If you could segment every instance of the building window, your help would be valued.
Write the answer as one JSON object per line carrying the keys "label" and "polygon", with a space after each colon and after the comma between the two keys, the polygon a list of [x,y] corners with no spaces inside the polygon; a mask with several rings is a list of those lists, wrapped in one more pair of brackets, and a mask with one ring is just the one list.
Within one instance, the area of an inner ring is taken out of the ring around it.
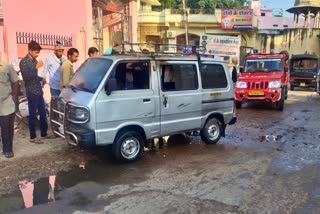
{"label": "building window", "polygon": [[288,28],[288,25],[283,25],[284,28]]}
{"label": "building window", "polygon": [[261,16],[265,16],[266,14],[265,13],[261,13]]}
{"label": "building window", "polygon": [[278,25],[276,24],[274,24],[273,27],[278,27]]}
{"label": "building window", "polygon": [[218,64],[203,64],[201,68],[201,72],[202,86],[203,89],[208,89],[225,88],[228,86],[228,82],[227,79],[223,66],[222,66]]}

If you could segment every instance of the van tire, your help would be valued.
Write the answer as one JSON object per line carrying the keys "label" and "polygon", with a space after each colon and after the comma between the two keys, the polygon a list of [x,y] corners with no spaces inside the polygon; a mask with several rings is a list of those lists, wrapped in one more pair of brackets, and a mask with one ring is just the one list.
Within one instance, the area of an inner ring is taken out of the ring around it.
{"label": "van tire", "polygon": [[212,118],[208,120],[203,128],[200,133],[201,139],[207,144],[216,144],[220,139],[223,133],[223,127],[221,121],[216,118]]}
{"label": "van tire", "polygon": [[143,136],[140,132],[133,130],[129,130],[131,131],[126,131],[120,132],[112,146],[112,151],[113,155],[117,161],[124,162],[132,162],[137,160],[141,158],[144,150],[144,143],[145,141]]}
{"label": "van tire", "polygon": [[240,101],[235,101],[235,105],[237,109],[240,109],[242,106],[242,102]]}

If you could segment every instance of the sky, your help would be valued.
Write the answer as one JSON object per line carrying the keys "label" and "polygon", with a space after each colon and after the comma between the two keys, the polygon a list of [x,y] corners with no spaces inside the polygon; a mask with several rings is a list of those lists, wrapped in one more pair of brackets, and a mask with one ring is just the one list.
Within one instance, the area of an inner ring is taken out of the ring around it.
{"label": "sky", "polygon": [[[271,9],[280,10],[282,7],[283,11],[284,11],[294,6],[294,4],[295,0],[261,0],[261,3],[262,7],[273,8]],[[286,13],[283,15],[288,16],[291,14]]]}

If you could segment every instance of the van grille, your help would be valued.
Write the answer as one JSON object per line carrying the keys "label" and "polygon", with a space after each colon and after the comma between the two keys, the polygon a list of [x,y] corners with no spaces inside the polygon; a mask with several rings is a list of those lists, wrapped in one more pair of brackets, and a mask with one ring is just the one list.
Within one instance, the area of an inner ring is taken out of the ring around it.
{"label": "van grille", "polygon": [[247,85],[248,89],[267,89],[268,87],[268,82],[248,82]]}

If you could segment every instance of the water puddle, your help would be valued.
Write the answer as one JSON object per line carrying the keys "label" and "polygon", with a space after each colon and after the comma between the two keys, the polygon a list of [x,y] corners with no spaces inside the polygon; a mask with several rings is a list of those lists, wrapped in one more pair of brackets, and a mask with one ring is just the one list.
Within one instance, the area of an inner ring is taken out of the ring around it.
{"label": "water puddle", "polygon": [[219,160],[218,155],[234,150],[233,146],[218,145],[210,146],[198,143],[198,137],[193,138],[181,136],[175,136],[165,140],[166,142],[161,150],[155,150],[145,153],[143,160],[132,163],[120,164],[114,161],[109,152],[100,152],[98,160],[87,161],[82,161],[74,164],[70,171],[66,172],[56,172],[47,177],[41,178],[30,178],[25,180],[17,181],[16,191],[12,194],[0,197],[0,213],[10,213],[25,209],[31,209],[38,205],[45,205],[59,203],[67,204],[67,206],[74,206],[80,208],[91,203],[92,198],[101,193],[108,191],[108,188],[114,185],[138,183],[146,180],[153,170],[161,167],[165,164],[170,165],[170,162],[174,161],[195,155],[200,157],[203,153],[211,153],[213,157],[217,156],[217,161]]}

